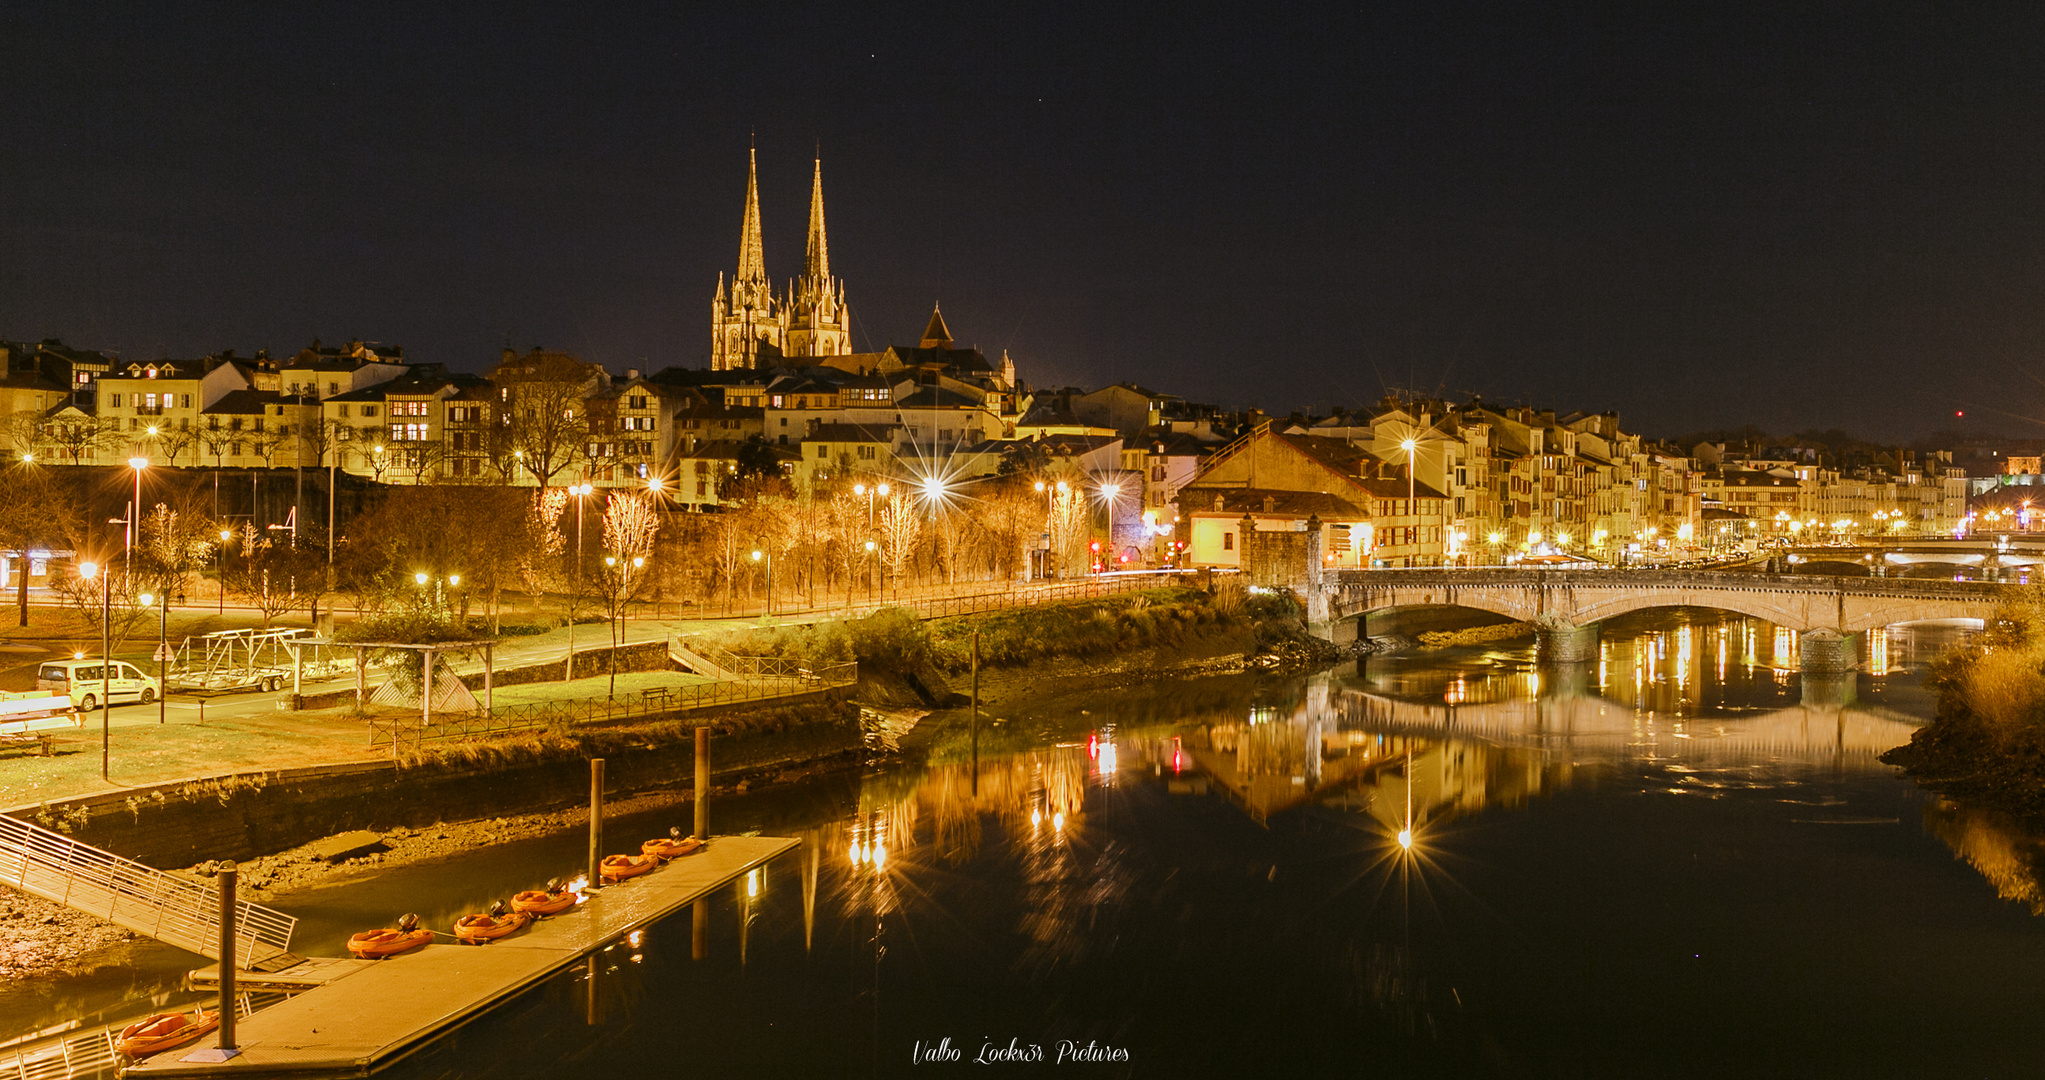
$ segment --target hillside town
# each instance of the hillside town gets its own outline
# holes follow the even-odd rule
[[[828,500],[842,488],[866,500],[870,531],[875,493],[949,511],[1004,483],[1044,502],[1042,522],[1016,529],[968,577],[1065,576],[1081,570],[1239,565],[1241,532],[1319,529],[1330,566],[1359,568],[1510,564],[1524,559],[1653,564],[1753,551],[1770,541],[1959,535],[1971,528],[1967,472],[1949,452],[1881,451],[1845,456],[1807,445],[1669,444],[1624,429],[1617,415],[1394,394],[1362,408],[1282,416],[1219,407],[1127,382],[1091,388],[1033,386],[1014,359],[959,342],[937,306],[913,341],[855,353],[843,283],[830,271],[820,161],[813,178],[805,271],[779,292],[766,273],[755,175],[749,172],[738,266],[714,291],[705,363],[645,372],[541,347],[506,349],[479,375],[454,369],[469,358],[413,358],[400,346],[363,341],[138,361],[53,340],[0,342],[0,446],[11,460],[48,466],[295,474],[302,499],[305,473],[341,474],[377,486],[455,485],[644,492],[671,513],[725,514],[765,499]],[[959,575],[953,556],[929,551],[920,574]],[[322,510],[290,500],[284,509],[311,523]]]

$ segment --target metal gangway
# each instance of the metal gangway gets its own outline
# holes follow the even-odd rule
[[[0,815],[0,884],[90,914],[156,940],[219,961],[219,896],[216,885],[166,873],[13,817]],[[289,946],[296,918],[237,898],[235,910],[235,966],[249,971],[290,961]]]
[[[322,680],[336,677],[353,670],[353,661],[315,643],[311,631],[302,628],[228,630],[189,637],[176,649],[166,680],[171,690],[198,693],[218,693],[261,690],[274,691],[300,679]],[[306,644],[315,645],[310,654],[304,652]]]
[[[54,1033],[41,1033],[0,1043],[0,1080],[82,1080],[115,1074],[125,1063],[117,1048],[119,1034],[128,1024],[145,1017],[138,1016],[111,1024],[68,1024]],[[255,992],[236,995],[236,1016],[245,1019],[257,1010],[282,1000],[288,995],[275,992]],[[191,1012],[195,1005],[188,1004],[179,1009],[163,1010]],[[162,1005],[165,995],[159,995],[157,1003]],[[210,1000],[201,1008],[214,1005]]]

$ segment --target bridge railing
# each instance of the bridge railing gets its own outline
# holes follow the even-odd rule
[[[1961,582],[1903,578],[1863,578],[1826,575],[1780,574],[1728,571],[1673,571],[1638,569],[1583,570],[1372,569],[1323,572],[1322,581],[1337,587],[1372,588],[1522,586],[1561,587],[1665,586],[1859,594],[1892,597],[1900,596],[1980,600],[2004,596],[2007,585],[1988,582]]]

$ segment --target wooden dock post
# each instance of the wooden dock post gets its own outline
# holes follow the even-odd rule
[[[707,803],[710,773],[710,733],[707,725],[695,728],[694,769],[694,835],[699,840],[708,842],[708,818]]]
[[[230,860],[221,866],[217,875],[219,903],[219,1009],[218,1044],[223,1060],[236,1052],[235,979],[237,968],[235,922],[238,867]]]
[[[601,888],[602,833],[603,791],[605,768],[605,758],[591,758],[589,840],[588,844],[587,889],[592,890]]]

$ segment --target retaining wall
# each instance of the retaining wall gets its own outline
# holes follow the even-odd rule
[[[215,859],[249,859],[347,830],[429,826],[441,822],[555,809],[587,802],[590,769],[584,756],[503,765],[398,768],[388,760],[256,772],[172,783],[15,809],[8,812],[138,861],[160,867],[181,867]],[[861,734],[856,717],[795,725],[783,731],[747,731],[712,737],[713,774],[723,776],[817,760],[860,748]],[[606,790],[627,793],[693,783],[693,744],[687,740],[606,751]]]

